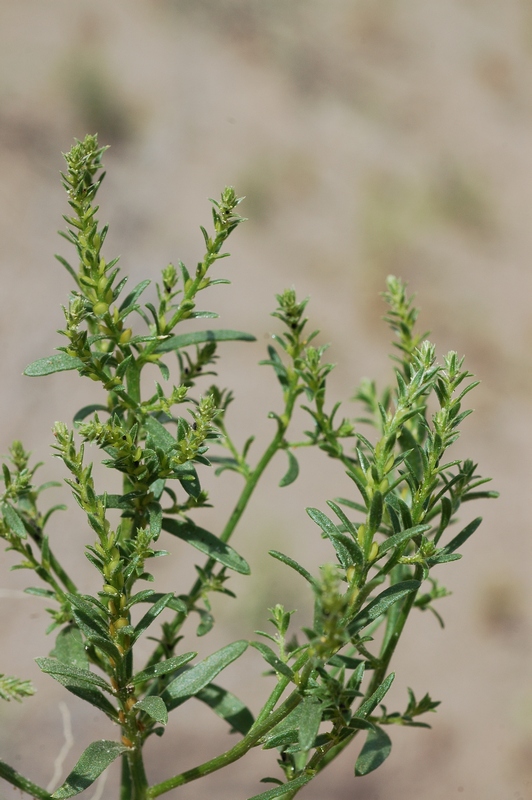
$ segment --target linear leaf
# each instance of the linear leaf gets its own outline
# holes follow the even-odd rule
[[[121,312],[128,308],[128,307],[133,306],[140,295],[147,287],[150,283],[150,280],[144,280],[135,286],[133,290],[129,293],[119,307],[119,311]]]
[[[13,768],[8,765],[4,761],[0,760],[0,777],[4,780],[26,793],[39,800],[50,800],[51,796],[48,792],[20,774]]]
[[[168,709],[171,710],[197,694],[206,686],[224,669],[243,654],[248,646],[248,641],[240,640],[224,647],[209,656],[198,664],[182,673],[170,683],[162,696]]]
[[[248,707],[236,696],[216,684],[210,683],[202,689],[195,695],[197,699],[205,703],[219,716],[232,726],[233,731],[237,731],[245,735],[250,729],[254,722],[254,718]]]
[[[259,651],[267,663],[274,668],[275,671],[291,679],[294,677],[293,672],[289,666],[278,658],[269,646],[262,642],[251,642],[250,644]]]
[[[64,685],[64,680],[72,679],[92,687],[101,689],[111,694],[114,694],[112,687],[108,684],[106,680],[88,669],[79,668],[65,663],[53,658],[36,658],[35,660],[41,670],[45,673],[50,675]]]
[[[132,678],[131,682],[135,685],[161,676],[180,668],[197,656],[197,652],[190,652],[153,665],[138,673]]]
[[[82,368],[83,363],[79,358],[63,353],[54,355],[36,360],[26,367],[23,374],[30,377],[37,377],[51,374],[57,372]]]
[[[162,595],[144,615],[135,627],[134,632],[133,641],[136,641],[139,637],[151,624],[156,618],[166,607],[173,598],[173,593],[167,593],[169,594]]]
[[[443,548],[445,553],[452,553],[464,544],[467,540],[478,528],[482,521],[482,517],[477,517],[463,529]]]
[[[382,614],[392,605],[419,588],[420,582],[412,579],[400,582],[388,588],[382,592],[355,616],[348,627],[348,632],[351,637],[365,627],[373,620]]]
[[[314,587],[318,587],[318,581],[301,565],[293,559],[278,551],[272,550],[268,551],[270,555],[293,569],[303,577]]]
[[[318,524],[324,533],[330,540],[336,552],[339,561],[342,567],[346,569],[354,563],[360,563],[360,546],[350,537],[345,536],[335,524],[322,512],[318,509],[314,508],[307,508],[306,510],[311,519]]]
[[[52,795],[53,800],[64,800],[82,792],[92,784],[116,758],[128,749],[124,746],[116,742],[107,740],[100,740],[90,744],[83,753],[74,768],[65,781]]]
[[[248,333],[227,329],[229,330],[209,330],[178,335],[170,337],[157,346],[154,352],[168,352],[192,345],[215,341],[256,341],[256,337]]]
[[[302,787],[311,781],[314,776],[314,773],[310,774],[307,773],[296,778],[280,786],[276,787],[258,795],[254,796],[248,800],[275,800],[275,798],[281,797],[291,791]]]
[[[364,701],[356,711],[353,717],[365,719],[369,716],[386,695],[395,677],[395,673],[391,672],[384,680],[368,699]]]
[[[380,726],[376,726],[368,730],[365,743],[360,753],[355,765],[355,776],[362,776],[366,775],[378,768],[384,762],[391,752],[392,743],[386,732]]]
[[[247,562],[230,546],[208,531],[195,525],[191,520],[180,522],[172,519],[164,518],[162,522],[163,529],[187,542],[206,555],[238,573],[246,575],[250,574],[250,568]]]
[[[180,599],[173,596],[166,606],[170,609],[186,615],[188,611],[186,604]],[[162,593],[151,593],[149,596],[144,593],[151,590],[144,590],[146,591],[140,593],[145,596],[134,602],[143,602],[154,603],[164,596]]]
[[[393,535],[382,543],[379,547],[378,555],[379,557],[392,548],[400,545],[409,539],[426,532],[432,526],[428,525],[418,525],[408,529],[399,532]]]
[[[73,694],[99,709],[109,717],[114,722],[118,722],[118,716],[116,708],[111,703],[96,686],[94,682],[90,682],[83,677],[77,677],[72,673],[66,674],[56,670],[52,672],[44,668],[39,664],[41,668]],[[37,664],[40,661],[52,661],[52,659],[37,659]],[[85,670],[79,670],[79,672],[88,672]],[[69,665],[62,664],[63,668]]]
[[[109,413],[109,408],[100,404],[93,404],[82,407],[75,415],[73,419],[74,424],[81,421],[91,414],[97,411],[104,411]]]
[[[142,699],[132,707],[143,711],[152,719],[161,724],[166,725],[168,721],[168,711],[164,702],[160,696],[149,696]]]

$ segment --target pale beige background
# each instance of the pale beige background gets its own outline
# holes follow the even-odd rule
[[[259,438],[264,442],[272,426],[265,415],[280,404],[265,367],[255,367],[265,350],[274,294],[291,285],[312,298],[309,313],[338,366],[330,381],[335,395],[347,401],[363,374],[385,380],[390,368],[379,290],[390,271],[407,278],[422,307],[421,326],[430,329],[440,352],[456,348],[483,383],[471,397],[477,413],[468,421],[456,454],[474,457],[502,495],[499,501],[463,511],[464,522],[481,512],[487,519],[459,562],[441,570],[441,578],[454,592],[439,605],[448,625],[443,633],[432,616],[419,614],[398,650],[396,683],[388,707],[404,708],[407,685],[443,701],[430,732],[394,728],[392,756],[380,771],[355,783],[351,773],[358,745],[301,794],[301,798],[336,800],[529,800],[532,796],[532,724],[530,574],[531,376],[532,6],[528,0],[228,0],[0,0],[0,246],[2,366],[0,452],[17,436],[43,460],[42,479],[63,478],[59,463],[49,460],[53,420],[67,420],[89,397],[85,384],[68,373],[33,382],[20,375],[25,364],[54,350],[70,282],[52,256],[69,248],[55,233],[67,208],[57,175],[73,138],[98,130],[102,143],[110,143],[100,218],[111,222],[106,256],[122,255],[121,266],[133,281],[156,276],[171,259],[193,265],[202,248],[198,225],[209,220],[208,200],[229,183],[248,196],[243,212],[251,219],[231,240],[232,259],[218,266],[235,284],[212,291],[207,307],[221,311],[220,325],[250,330],[259,337],[256,345],[228,345],[219,382],[238,388],[231,418],[242,440],[253,431],[254,413],[264,420]],[[64,741],[60,702],[65,702],[77,743],[64,760],[63,777],[91,739],[114,736],[113,728],[39,672],[32,659],[50,651],[41,601],[18,595],[28,575],[6,571],[15,560],[7,553],[0,581],[0,672],[32,678],[40,691],[22,706],[1,704],[0,756],[45,785]],[[244,579],[236,579],[247,612],[242,633],[232,604],[221,598],[217,606],[218,632],[197,644],[203,654],[265,623],[265,608],[280,599],[305,614],[304,586],[264,555],[271,546],[304,556],[310,568],[327,552],[303,509],[352,490],[342,473],[310,453],[298,483],[285,491],[275,488],[286,466],[279,458],[272,466],[234,541],[259,577],[256,597]],[[178,716],[154,753],[151,774],[160,778],[193,765],[229,744],[225,726],[200,706],[189,703],[186,737]],[[220,775],[167,796],[186,799],[244,800],[262,789],[255,778],[275,769],[273,757],[258,753]],[[87,590],[94,588],[94,576],[78,553],[89,534],[73,509],[60,520],[52,541]],[[253,677],[262,663],[249,657],[223,679],[257,708]],[[190,567],[190,553],[179,551],[158,568],[164,586],[181,591],[179,560]],[[86,792],[87,797],[113,797],[114,777]],[[225,505],[234,483],[225,476],[212,491]],[[20,796],[3,785],[0,797]],[[357,414],[348,401],[344,413]]]

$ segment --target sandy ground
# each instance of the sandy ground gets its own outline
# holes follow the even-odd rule
[[[422,308],[421,321],[442,353],[455,348],[482,382],[473,397],[476,414],[466,422],[456,456],[475,458],[502,498],[467,513],[486,517],[460,562],[442,569],[441,579],[454,592],[440,607],[447,624],[443,633],[432,616],[419,614],[403,640],[396,661],[397,680],[389,706],[403,707],[407,686],[443,701],[430,730],[393,729],[393,755],[376,774],[353,781],[355,749],[301,793],[301,798],[336,800],[527,800],[532,797],[532,729],[529,488],[531,469],[530,254],[532,250],[532,8],[526,0],[383,0],[379,2],[301,0],[77,0],[0,0],[0,333],[3,357],[1,397],[0,452],[18,437],[45,463],[42,479],[63,478],[59,464],[50,460],[51,425],[88,401],[87,387],[67,373],[33,382],[20,375],[26,363],[53,352],[70,283],[52,253],[68,254],[67,244],[55,235],[67,210],[58,178],[62,155],[74,138],[95,131],[112,146],[105,160],[109,173],[101,192],[101,219],[110,221],[107,256],[118,255],[131,281],[156,277],[169,260],[194,264],[202,248],[198,226],[209,220],[208,200],[230,183],[248,197],[242,211],[249,219],[231,241],[232,259],[219,267],[234,283],[212,293],[211,307],[221,312],[220,325],[254,332],[257,345],[228,345],[220,381],[237,389],[232,419],[243,441],[261,417],[260,442],[268,436],[267,412],[280,402],[265,369],[254,366],[264,355],[276,293],[293,284],[301,297],[311,295],[310,314],[337,367],[331,378],[331,398],[348,399],[364,374],[386,381],[390,368],[380,292],[389,272],[407,279]],[[0,585],[0,671],[32,678],[40,691],[21,706],[1,705],[0,756],[44,785],[52,779],[53,763],[63,743],[63,716],[70,716],[77,744],[65,758],[63,777],[90,740],[115,734],[93,713],[39,672],[32,658],[49,653],[51,642],[43,633],[46,615],[38,598],[21,597],[27,575],[6,570],[15,560],[7,553]],[[244,581],[236,581],[247,609],[244,636],[264,624],[265,608],[280,600],[304,613],[309,606],[280,569],[266,562],[266,549],[304,550],[310,566],[317,566],[324,551],[303,510],[350,490],[346,479],[310,454],[294,487],[277,489],[285,464],[274,462],[234,541],[260,577],[254,595]],[[164,776],[200,762],[227,744],[225,730],[202,709],[187,703],[186,738],[181,717],[153,749],[153,775]],[[225,773],[169,794],[168,798],[242,800],[261,790],[255,779],[276,766],[259,752]],[[78,559],[87,532],[73,509],[60,522],[52,542],[89,590],[94,576]],[[231,605],[221,600],[216,610],[221,628],[198,645],[205,654],[242,633]],[[256,706],[253,676],[262,666],[251,657],[225,681]],[[174,584],[190,562],[185,552],[183,564],[161,566],[161,580]],[[223,503],[235,485],[225,477],[212,492]],[[113,776],[90,797],[113,797]],[[2,786],[4,798],[19,795]]]

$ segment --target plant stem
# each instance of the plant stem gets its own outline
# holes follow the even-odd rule
[[[236,761],[246,754],[251,748],[255,746],[264,735],[278,724],[292,711],[299,705],[303,698],[301,691],[307,683],[313,668],[310,661],[304,669],[299,687],[293,691],[283,703],[263,721],[259,725],[255,724],[245,737],[232,748],[224,753],[200,765],[149,788],[146,796],[151,800],[172,789],[202,777],[218,770]]]

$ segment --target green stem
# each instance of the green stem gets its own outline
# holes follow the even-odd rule
[[[229,519],[220,536],[222,542],[228,542],[242,516],[262,474],[278,450],[282,449],[285,433],[288,427],[298,394],[296,385],[294,385],[288,395],[286,402],[285,411],[282,418],[277,417],[278,430],[254,470],[249,474],[244,487]],[[177,633],[183,624],[187,615],[201,595],[203,585],[201,580],[197,578],[186,600],[187,612],[178,613],[170,624],[173,637]],[[150,666],[159,662],[164,655],[164,649],[162,645],[158,645],[146,665]],[[206,572],[212,569],[216,562],[212,559],[208,559],[204,568]]]
[[[171,790],[223,768],[244,756],[251,748],[255,746],[264,735],[278,724],[292,711],[299,705],[303,698],[301,692],[309,678],[313,667],[310,661],[306,666],[299,687],[292,692],[286,700],[259,725],[255,724],[245,737],[232,748],[224,753],[198,766],[153,786],[148,789],[147,798],[151,800]]]
[[[397,618],[393,631],[386,641],[379,658],[379,666],[375,669],[370,683],[360,704],[367,700],[381,684],[385,677],[398,642],[416,598],[418,592],[411,592],[404,601],[400,613]],[[355,731],[339,743],[330,747],[327,751],[322,753],[319,758],[317,752],[307,767],[312,766],[318,773],[331,763],[351,742],[359,731]],[[415,578],[421,581],[423,570],[420,565],[416,565]],[[294,790],[294,794],[287,796],[286,800],[291,799],[298,790]]]

